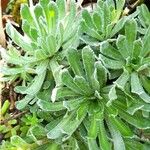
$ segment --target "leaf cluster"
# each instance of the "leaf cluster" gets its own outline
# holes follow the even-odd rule
[[[86,150],[96,150],[100,149],[107,150],[126,150],[141,149],[139,150],[149,149],[149,138],[146,133],[150,133],[150,119],[149,115],[150,109],[150,28],[150,13],[145,5],[139,6],[135,13],[128,16],[122,16],[125,0],[118,0],[116,8],[112,0],[103,1],[99,0],[96,5],[96,7],[91,13],[84,9],[79,10],[76,2],[73,0],[68,5],[65,0],[56,0],[56,2],[45,0],[40,0],[38,4],[34,6],[30,3],[30,7],[24,4],[21,9],[23,36],[8,22],[6,30],[11,39],[19,47],[17,48],[10,45],[8,51],[1,50],[2,58],[8,63],[0,71],[5,75],[1,80],[12,83],[21,80],[20,84],[15,87],[15,92],[25,95],[23,99],[17,101],[16,106],[19,110],[29,109],[31,113],[39,115],[43,120],[39,121],[29,118],[23,120],[26,124],[34,122],[38,122],[28,130],[27,136],[34,141],[36,145],[41,145],[41,140],[43,142],[48,140],[48,148],[53,147],[53,149],[64,149],[73,150],[77,149]]]

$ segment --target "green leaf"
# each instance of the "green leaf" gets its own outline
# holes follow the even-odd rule
[[[145,92],[141,84],[137,73],[135,72],[134,71],[131,75],[131,92],[136,94],[140,96],[139,97],[143,99],[143,101],[147,102],[145,103],[150,103],[150,96],[146,93]]]
[[[149,125],[150,120],[148,119],[146,119],[142,117],[135,115],[133,116],[121,110],[119,110],[119,113],[120,117],[129,123],[137,128],[142,129],[149,129],[150,127],[150,123]]]
[[[88,13],[88,9],[87,11],[86,9],[82,11],[82,17],[84,20],[87,26],[93,29],[96,29],[95,24],[94,26],[92,18],[89,12]]]
[[[99,122],[99,135],[98,136],[99,140],[100,148],[104,150],[111,150],[111,146],[109,141],[108,140],[107,134],[104,126],[104,122],[102,118],[101,119]]]
[[[116,117],[111,116],[107,119],[109,120],[109,124],[114,126],[114,128],[118,130],[121,134],[122,136],[127,137],[133,137],[134,136],[133,133],[127,124],[123,122],[120,118],[116,116]]]
[[[85,105],[83,105],[82,108],[78,109],[77,114],[78,114],[78,118],[76,118],[76,111],[74,111],[69,115],[62,119],[62,121],[47,134],[47,137],[50,139],[56,139],[60,137],[61,139],[61,136],[63,141],[67,140],[78,127],[84,118],[86,114],[87,110],[87,106]]]
[[[92,49],[88,46],[86,47],[84,47],[82,51],[82,56],[84,68],[86,73],[86,77],[91,87],[92,84],[92,81],[91,76],[93,75],[94,71],[95,56],[95,55]]]
[[[24,98],[16,102],[16,107],[19,111],[20,110],[24,109],[29,102],[35,97],[31,95],[26,95]]]
[[[122,137],[120,132],[110,123],[112,122],[108,122],[108,126],[110,130],[111,135],[113,139],[112,139],[114,147],[114,150],[126,150],[125,145],[125,144]]]
[[[31,41],[27,38],[26,38],[19,33],[11,24],[12,23],[7,23],[6,27],[6,31],[7,33],[15,43],[21,47],[24,51],[34,51],[34,50],[31,45]]]
[[[65,15],[66,11],[66,7],[65,9],[66,5],[66,1],[64,0],[56,0],[56,5],[57,3],[58,9],[59,19],[63,19]]]
[[[67,109],[63,106],[63,102],[55,102],[53,103],[49,101],[44,100],[40,100],[40,98],[37,102],[37,104],[42,110],[51,112],[64,110]]]
[[[133,57],[134,58],[138,58],[141,52],[143,45],[143,43],[140,38],[139,40],[135,40],[133,44],[133,55],[132,53]]]
[[[119,20],[118,20],[116,24],[112,30],[111,33],[108,34],[110,34],[109,37],[113,37],[115,35],[123,28],[125,24],[128,19],[128,17],[124,16],[126,17],[123,17]]]
[[[116,86],[122,90],[124,90],[125,86],[128,81],[130,77],[130,74],[129,73],[125,68],[124,71],[121,75],[114,83]]]
[[[117,40],[116,44],[119,51],[123,58],[126,59],[130,56],[130,54],[127,48],[126,47],[126,37],[123,35],[119,35],[117,39]]]
[[[11,137],[11,144],[17,147],[23,147],[27,146],[27,143],[20,137],[16,135],[15,135]]]
[[[137,22],[133,19],[129,20],[126,22],[125,28],[126,42],[127,49],[125,49],[129,51],[127,52],[131,55],[133,55],[133,43],[136,39],[137,35]]]
[[[99,58],[103,63],[106,68],[117,70],[122,69],[123,65],[124,67],[124,62],[121,60],[115,60],[108,58],[107,57],[102,55],[101,53],[99,56]]]
[[[69,70],[65,69],[63,71],[62,69],[61,75],[63,84],[65,85],[70,89],[78,94],[82,94],[81,90],[80,90],[76,84],[74,82],[72,77],[68,71]]]
[[[74,82],[78,87],[84,94],[89,96],[90,95],[94,92],[93,91],[90,87],[89,84],[83,77],[79,76],[75,76],[73,80],[74,80]]]
[[[78,94],[71,90],[67,87],[55,87],[52,91],[52,93],[51,98],[52,102],[56,102],[55,101],[60,99],[61,98],[67,98],[80,96]]]
[[[67,108],[68,111],[71,111],[79,107],[83,101],[87,100],[86,99],[81,97],[82,98],[77,98],[66,101],[63,101],[63,105],[66,109]]]
[[[49,8],[46,10],[45,11],[46,18],[48,27],[49,33],[54,34],[56,33],[58,20],[58,9],[56,3],[55,3],[52,1],[50,1],[47,7]]]
[[[107,81],[107,75],[108,71],[107,70],[102,64],[100,61],[96,61],[98,62],[95,62],[95,67],[97,71],[97,78],[99,82],[101,88],[105,86]]]
[[[147,91],[149,95],[150,93],[150,79],[144,76],[140,76],[141,81],[143,86],[146,91],[146,93]]]
[[[144,57],[148,54],[149,54],[150,50],[149,51],[150,43],[149,41],[150,37],[150,27],[146,30],[146,34],[144,35],[143,42],[143,48],[140,55]]]
[[[100,51],[103,55],[108,56],[109,56],[109,58],[116,60],[118,60],[123,59],[118,50],[111,45],[108,41],[105,41],[101,43],[100,47]]]
[[[71,67],[74,72],[74,74],[79,76],[83,76],[83,68],[82,70],[83,67],[81,63],[79,54],[77,50],[72,48],[68,49],[67,55],[67,59]]]

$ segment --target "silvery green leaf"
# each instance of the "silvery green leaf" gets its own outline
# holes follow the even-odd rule
[[[116,86],[122,90],[124,90],[125,86],[128,81],[130,77],[130,74],[129,73],[125,68],[124,71],[120,76],[114,83]]]
[[[136,94],[139,95],[140,98],[144,100],[143,101],[147,102],[145,103],[150,103],[150,97],[144,90],[141,83],[137,73],[135,72],[134,71],[131,75],[131,92]]]
[[[113,85],[111,89],[110,90],[108,95],[109,99],[109,100],[106,105],[109,107],[112,103],[113,101],[117,99],[116,88],[115,84],[114,87]]]
[[[118,33],[123,27],[128,18],[129,17],[123,17],[119,20],[118,20],[116,24],[112,30],[109,34],[110,34],[109,37],[112,37]]]
[[[85,99],[81,97],[82,98],[77,98],[66,101],[63,101],[63,105],[66,109],[67,108],[68,111],[71,111],[77,109],[79,107],[80,107],[81,104]]]
[[[126,47],[126,37],[123,35],[119,35],[117,39],[117,40],[116,44],[119,51],[123,58],[126,59],[130,56],[130,54],[127,48]]]
[[[55,58],[52,58],[50,61],[49,65],[50,67],[50,71],[51,69],[56,85],[59,86],[60,86],[62,82],[61,81],[61,77],[60,72],[62,68],[62,66],[60,66]]]
[[[91,139],[89,138],[87,139],[88,145],[89,150],[94,150],[92,149],[96,150],[99,150],[99,147],[98,147],[96,139]]]
[[[104,125],[104,121],[102,117],[101,120],[99,122],[99,131],[98,135],[100,148],[103,149],[107,150],[111,150],[111,145],[108,139],[106,131]]]
[[[102,19],[103,19],[101,14],[100,16],[100,14],[96,12],[94,13],[92,18],[95,26],[96,26],[97,30],[101,31],[102,33]]]
[[[19,111],[20,110],[24,109],[29,102],[34,98],[34,96],[28,95],[27,94],[24,98],[16,102],[16,107]]]
[[[57,30],[58,16],[58,8],[56,4],[57,3],[55,3],[52,1],[51,0],[47,6],[47,9],[43,9],[45,10],[46,19],[48,27],[49,33],[54,34],[55,34]]]
[[[129,114],[134,115],[135,112],[142,109],[144,106],[145,105],[140,104],[137,104],[130,106],[127,111]]]
[[[114,150],[126,150],[125,144],[122,137],[120,132],[118,132],[120,131],[116,129],[111,123],[112,122],[108,122],[108,127],[109,127],[112,138],[113,143],[114,147]]]
[[[37,102],[37,104],[42,110],[52,112],[64,110],[67,109],[63,106],[63,102],[55,102],[53,103],[49,101],[44,100],[40,100],[40,98]]]
[[[11,144],[14,146],[19,147],[23,147],[28,144],[24,141],[26,140],[23,140],[20,136],[16,135],[15,135],[11,137]]]
[[[15,43],[21,47],[24,51],[34,51],[31,45],[31,41],[27,38],[21,35],[11,24],[12,23],[7,23],[6,27],[6,31],[7,33]]]
[[[62,70],[61,75],[62,83],[67,86],[67,87],[73,91],[78,94],[82,94],[82,92],[74,82],[73,79],[73,77],[72,77],[67,69],[63,69],[65,70]]]
[[[37,49],[34,53],[36,59],[39,60],[43,60],[47,58],[49,56],[41,49]]]
[[[131,19],[127,21],[125,25],[125,31],[126,39],[126,43],[127,49],[130,55],[133,54],[133,43],[136,39],[137,35],[137,22],[133,19]]]
[[[127,113],[122,110],[120,110],[119,113],[120,117],[129,123],[137,128],[142,129],[149,129],[150,127],[150,122],[149,124],[150,120],[150,119],[146,119],[142,117],[135,115],[133,116]]]
[[[145,111],[142,111],[142,114],[144,118],[149,118],[150,115],[149,112]]]
[[[96,29],[96,27],[93,22],[92,18],[89,12],[88,13],[88,9],[87,11],[86,9],[82,11],[82,17],[84,20],[87,26],[93,29]]]
[[[77,47],[79,44],[79,33],[78,29],[75,29],[71,31],[70,30],[71,34],[69,35],[69,39],[66,40],[68,41],[65,40],[62,47],[63,47],[65,53],[65,50],[66,52],[68,48],[72,47],[77,48]]]
[[[93,80],[92,84],[92,88],[96,91],[100,91],[100,84],[98,80],[97,69],[95,69],[93,75],[91,77],[92,82]]]
[[[53,56],[57,51],[56,47],[57,43],[56,44],[56,39],[53,35],[49,35],[46,39],[46,43],[48,52],[49,53],[49,57]]]
[[[27,20],[25,21],[29,22],[32,27],[36,27],[36,23],[33,21],[35,21],[30,10],[30,9],[27,4],[23,4],[25,5],[22,5],[20,13],[21,13],[21,16],[22,20]]]
[[[27,135],[31,138],[38,144],[39,144],[41,143],[37,140],[40,139],[41,139],[45,137],[46,136],[46,132],[45,128],[39,125],[35,125],[31,127],[28,131]]]
[[[74,82],[82,92],[86,95],[90,95],[94,92],[93,91],[90,87],[88,82],[81,76],[75,76],[73,80]]]
[[[132,53],[133,58],[138,58],[141,52],[143,45],[143,43],[141,39],[137,40],[135,40],[133,44],[133,55]]]
[[[67,87],[55,87],[52,91],[51,99],[53,103],[54,102],[59,99],[61,98],[65,98],[76,97],[78,96],[78,94],[71,90]]]
[[[120,60],[115,60],[108,58],[107,57],[102,55],[101,53],[99,56],[99,58],[102,62],[106,68],[117,70],[122,69],[122,68],[124,65],[124,61]]]
[[[109,120],[109,124],[112,124],[114,127],[115,128],[120,132],[122,136],[127,137],[133,137],[134,134],[133,133],[129,126],[125,123],[118,117],[117,116],[115,117],[110,116],[108,119]]]
[[[80,114],[80,118],[79,116],[78,119],[74,119],[76,118],[76,111],[70,112],[72,113],[62,119],[62,121],[55,127],[50,131],[48,132],[47,137],[50,139],[56,139],[60,137],[61,139],[61,136],[63,141],[70,137],[72,134],[78,127],[84,118],[86,114],[87,110],[87,106],[85,104],[85,106],[77,110],[77,114]]]
[[[69,35],[71,30],[70,31],[71,28],[74,24],[74,20],[76,16],[76,9],[75,0],[70,0],[70,4],[68,5],[69,11],[69,13],[66,17],[64,21],[65,21],[65,28],[66,26],[65,30],[66,28],[64,35],[64,37],[69,37],[66,35]]]
[[[89,82],[90,86],[92,85],[92,81],[91,76],[93,75],[94,71],[95,56],[95,55],[92,49],[88,46],[84,47],[82,51],[82,55],[83,63],[86,74],[87,81]]]
[[[149,26],[150,20],[149,16],[150,18],[150,13],[146,5],[144,4],[142,4],[142,5],[138,7],[139,12],[140,12],[138,17],[139,17],[140,22],[145,29],[148,25]]]
[[[102,40],[102,36],[98,34],[98,32],[93,29],[92,29],[89,27],[87,25],[85,21],[82,21],[81,23],[81,27],[82,31],[83,31],[93,38],[95,38],[95,40]]]
[[[107,81],[107,75],[108,71],[106,69],[102,64],[100,61],[96,61],[98,62],[95,62],[95,67],[97,71],[97,78],[99,82],[101,88],[105,86]]]
[[[96,40],[96,39],[86,35],[82,35],[80,38],[82,41],[88,45],[92,46],[96,46],[96,47],[100,45],[100,42]]]
[[[150,26],[149,28],[147,28],[145,36],[144,34],[143,43],[143,48],[140,55],[144,57],[148,54],[149,54],[150,50],[149,51],[150,43],[149,41],[150,37]]]
[[[104,55],[108,56],[113,59],[116,60],[124,59],[121,57],[123,56],[121,56],[119,51],[111,45],[108,41],[105,41],[101,43],[100,48],[100,52]]]
[[[148,92],[149,95],[150,93],[150,81],[148,77],[144,76],[140,76],[141,81],[142,85],[144,88],[146,92]]]
[[[83,76],[83,68],[82,70],[83,66],[82,63],[81,63],[79,54],[77,50],[73,48],[69,48],[71,49],[68,49],[67,54],[67,59],[71,67],[74,72],[74,74],[79,76]]]
[[[56,3],[58,7],[59,19],[63,19],[64,15],[65,17],[66,9],[66,1],[64,0],[56,0]]]

